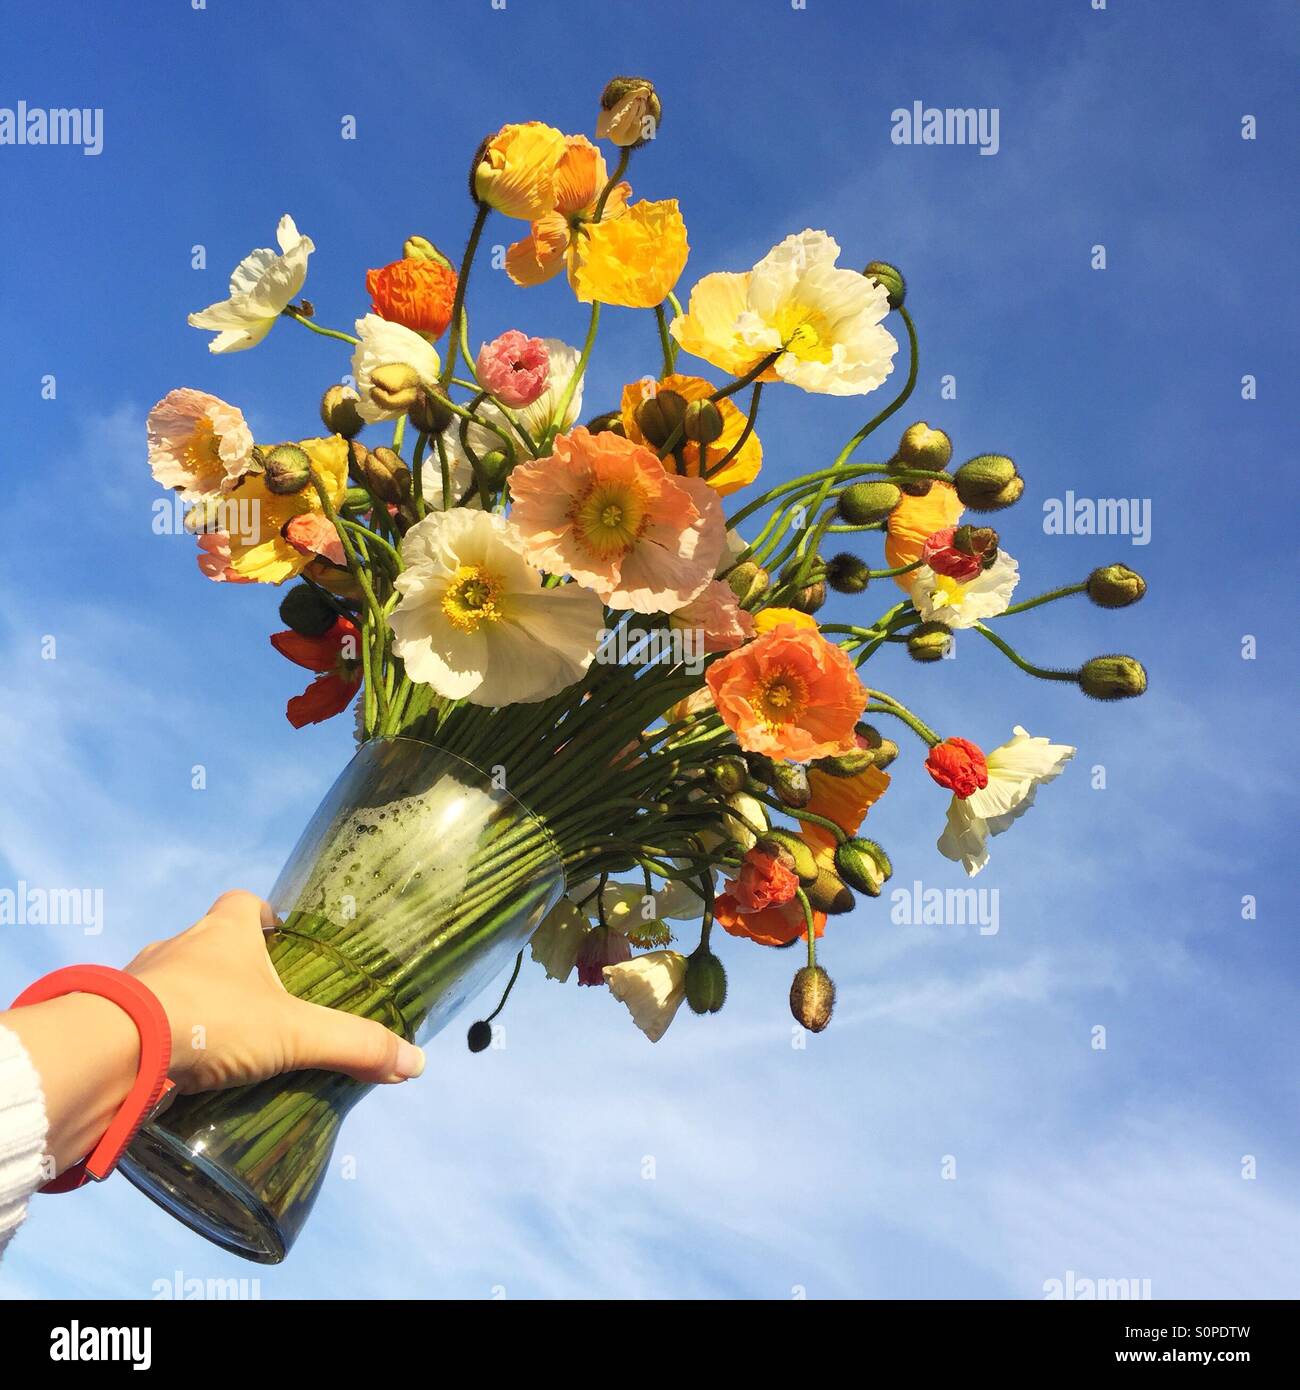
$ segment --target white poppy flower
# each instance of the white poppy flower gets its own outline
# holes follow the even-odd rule
[[[586,672],[598,648],[604,609],[598,597],[574,583],[543,589],[541,574],[523,559],[513,526],[503,517],[469,508],[431,513],[408,530],[400,546],[405,569],[395,582],[401,597],[391,617],[395,650],[412,679],[430,685],[439,695],[489,707],[540,701],[564,690]]]
[[[936,620],[953,629],[969,628],[986,618],[1000,614],[1007,609],[1019,578],[1017,561],[1000,548],[993,565],[966,582],[937,573],[925,564],[908,576],[911,600],[921,617],[927,621]]]
[[[668,1028],[685,997],[686,956],[672,950],[656,950],[603,969],[604,978],[615,998],[626,1004],[636,1025],[653,1042],[657,1042]]]
[[[424,337],[403,325],[387,320],[376,314],[369,314],[356,321],[355,327],[359,340],[352,357],[352,372],[359,398],[357,404],[358,413],[369,423],[396,418],[406,412],[408,405],[388,408],[374,400],[371,389],[375,372],[384,367],[404,364],[412,369],[423,385],[431,387],[437,384],[441,363],[437,351]]]
[[[231,276],[229,297],[189,316],[188,323],[197,328],[214,330],[218,334],[209,344],[209,350],[216,354],[250,349],[264,338],[284,310],[299,293],[305,281],[308,258],[315,248],[311,239],[300,234],[291,216],[285,214],[279,222],[276,235],[281,255],[268,248],[257,248],[237,266]]]
[[[881,324],[889,310],[887,292],[879,283],[853,270],[835,266],[841,248],[826,232],[809,230],[787,237],[753,268],[745,291],[745,307],[735,320],[735,336],[757,355],[780,352],[773,368],[777,376],[808,391],[836,395],[864,394],[878,387],[891,372],[898,343]]]
[[[989,836],[1001,834],[1032,805],[1038,786],[1057,777],[1077,750],[1073,746],[1052,744],[1046,737],[1031,737],[1023,727],[1015,726],[1012,739],[986,755],[988,784],[965,798],[953,797],[948,809],[946,827],[937,844],[941,853],[949,859],[962,862],[969,877],[976,875],[988,861],[986,842]]]
[[[569,897],[564,897],[541,923],[531,940],[532,959],[544,966],[547,977],[562,982],[567,981],[574,968],[579,950],[591,927],[588,919]]]

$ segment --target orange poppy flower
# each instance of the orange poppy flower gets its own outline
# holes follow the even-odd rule
[[[925,540],[936,532],[956,524],[964,510],[954,486],[936,481],[924,497],[915,497],[905,494],[888,518],[885,554],[889,567],[908,565],[922,558]],[[894,577],[897,584],[909,593],[914,576],[906,574]]]
[[[436,340],[445,331],[450,320],[457,282],[455,271],[435,261],[426,259],[403,259],[380,268],[367,270],[366,287],[372,298],[372,312],[391,322],[397,323]]]
[[[806,939],[806,923],[801,903],[796,899],[780,906],[771,906],[754,913],[742,913],[735,899],[724,893],[716,898],[714,904],[714,919],[731,935],[747,938],[759,944],[769,946],[783,946],[797,939]],[[825,912],[814,911],[812,917],[816,938],[824,936],[826,917]]]

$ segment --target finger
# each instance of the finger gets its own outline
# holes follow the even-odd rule
[[[320,1068],[339,1071],[361,1081],[392,1083],[418,1077],[424,1069],[425,1057],[420,1049],[377,1022],[300,1000],[293,1000],[295,1065],[300,1068]]]

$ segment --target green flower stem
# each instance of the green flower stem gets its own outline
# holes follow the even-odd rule
[[[816,966],[816,932],[811,904],[804,889],[800,886],[796,891],[796,897],[802,909],[805,921],[805,929],[807,940],[807,963],[810,968]]]
[[[925,742],[932,747],[941,741],[940,736],[899,702],[874,687],[870,692],[866,713],[878,712],[891,714],[904,722]]]
[[[453,301],[447,352],[440,376],[441,383],[445,388],[454,374],[462,319],[464,315],[466,290],[470,272],[490,209],[488,203],[480,202],[462,260]]]
[[[550,425],[546,433],[544,447],[548,446],[559,432],[578,386],[585,374],[593,349],[599,323],[601,306],[598,301],[593,301],[586,335],[578,363],[558,403]]]
[[[756,380],[753,387],[745,426],[735,442],[721,458],[701,473],[706,480],[715,476],[740,452],[754,430],[764,383]]]
[[[282,315],[296,321],[317,334],[355,345],[360,341],[356,336],[337,330],[325,328],[317,324],[292,305],[282,311]]]
[[[621,148],[620,157],[599,196],[594,209],[592,221],[599,222],[602,218],[607,202],[613,190],[621,179],[628,166],[632,150],[630,146]]]
[[[1075,594],[1086,592],[1088,583],[1082,582],[1077,584],[1065,586],[1010,606],[1001,613],[993,616],[998,618],[1012,616]]]
[[[1077,669],[1067,670],[1044,668],[1036,666],[1022,658],[1015,649],[982,623],[976,622],[973,629],[979,632],[1013,662],[1019,668],[1029,674],[1042,679],[1071,682],[1077,681],[1079,673]]]
[[[663,370],[661,374],[661,379],[672,374],[674,365],[674,354],[666,318],[662,304],[658,304],[654,308],[658,329],[663,360]]]
[[[790,807],[776,798],[766,793],[755,794],[755,799],[793,819],[818,825],[832,833],[838,845],[849,838],[841,826],[831,819],[803,808]],[[729,811],[728,814],[736,814]]]

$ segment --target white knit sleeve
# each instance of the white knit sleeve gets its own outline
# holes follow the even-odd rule
[[[0,1256],[25,1215],[27,1200],[43,1179],[42,1161],[44,1156],[47,1125],[43,1092],[38,1075],[18,1037],[0,1025]]]

